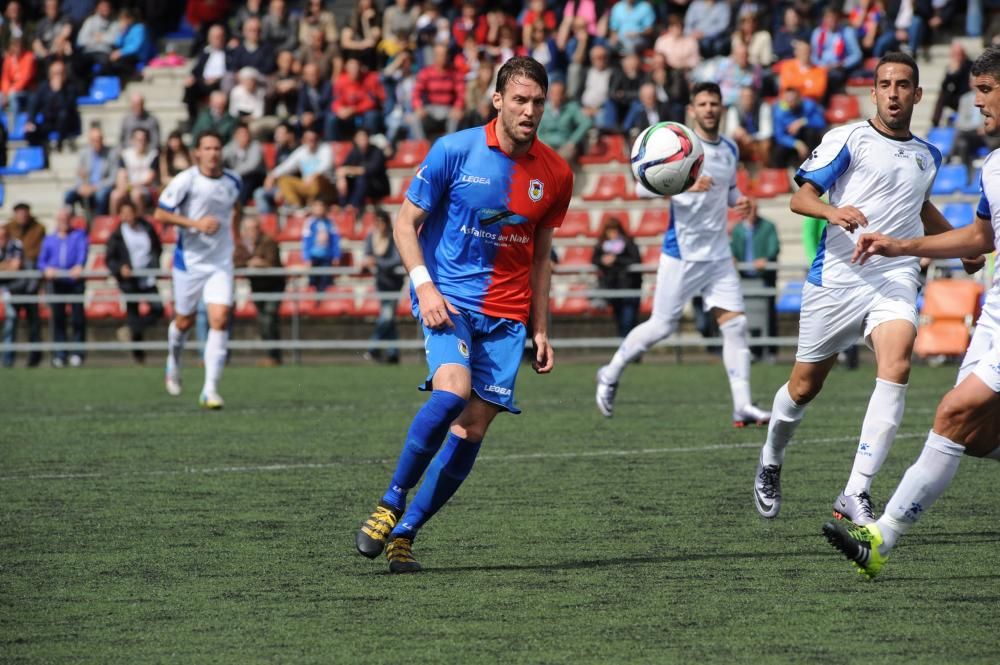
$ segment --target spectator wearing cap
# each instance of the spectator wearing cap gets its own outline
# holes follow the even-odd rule
[[[362,128],[354,134],[352,148],[345,158],[344,163],[335,169],[336,185],[340,205],[358,210],[362,209],[366,200],[376,203],[389,194],[390,186],[386,170],[386,161],[385,154],[381,149],[370,143],[368,132]]]
[[[129,99],[129,110],[122,119],[119,137],[119,145],[126,145],[134,130],[140,128],[145,129],[152,145],[159,145],[161,141],[160,126],[158,119],[145,108],[145,98],[139,93],[133,93]]]
[[[544,143],[557,151],[563,158],[572,163],[582,151],[585,137],[592,124],[591,118],[583,112],[580,106],[576,101],[566,98],[566,85],[560,80],[552,80],[549,85],[548,98],[545,112],[538,127],[538,138]]]
[[[291,16],[287,10],[285,0],[270,0],[267,13],[261,20],[261,40],[270,46],[273,52],[278,53],[282,51],[293,51],[298,48],[299,36],[299,23],[298,18]]]
[[[798,41],[810,41],[810,31],[803,23],[802,17],[794,7],[789,7],[784,10],[782,24],[776,32],[772,41],[772,47],[776,58],[780,61],[795,58],[794,43]]]
[[[24,43],[22,37],[17,37],[10,40],[0,73],[0,106],[10,111],[11,115],[14,117],[26,110],[34,83],[36,68],[36,62],[34,53],[24,48]]]
[[[146,25],[140,21],[136,10],[129,7],[125,7],[119,11],[118,25],[118,34],[114,42],[113,49],[108,57],[108,71],[123,81],[127,81],[136,75],[136,69],[139,65],[143,65],[151,59],[155,52],[155,45],[149,34]]]
[[[723,0],[694,0],[689,6],[684,18],[684,32],[691,37],[698,41],[701,57],[710,58],[722,54],[729,43],[729,29],[731,18],[731,13],[729,3]]]
[[[46,82],[35,91],[28,106],[29,122],[24,126],[30,145],[47,146],[51,134],[55,135],[56,140],[60,145],[65,140],[79,135],[81,122],[76,100],[78,94],[75,85],[67,80],[65,63],[57,61],[50,65]]]
[[[271,73],[276,68],[276,60],[274,52],[270,45],[261,41],[261,22],[259,18],[252,17],[247,19],[242,28],[242,40],[231,52],[231,66],[233,71],[239,71],[248,66],[265,75]]]
[[[248,203],[254,191],[263,184],[266,172],[262,146],[252,135],[248,127],[242,124],[236,127],[232,140],[226,144],[223,150],[223,163],[225,167],[233,171],[239,175],[242,182],[241,201],[244,205]]]
[[[304,131],[307,127],[323,133],[332,102],[332,87],[330,81],[321,77],[319,67],[314,63],[303,64],[301,75],[301,84],[298,90],[295,111],[299,126]]]
[[[275,167],[267,176],[264,183],[264,189],[270,189],[276,184],[285,202],[293,207],[301,208],[318,199],[326,203],[332,202],[336,196],[336,190],[330,175],[332,171],[332,152],[329,145],[320,142],[318,133],[314,130],[306,130],[302,137],[301,145]]]
[[[89,244],[87,234],[84,230],[71,228],[72,212],[68,207],[61,207],[55,214],[55,231],[44,238],[38,261],[38,268],[48,283],[50,295],[48,300],[52,315],[53,341],[58,344],[65,344],[67,340],[67,306],[69,310],[73,333],[72,342],[76,345],[83,345],[86,335],[86,323],[83,300],[69,302],[62,300],[59,296],[83,297],[86,282],[80,277],[86,264]],[[80,346],[76,346],[70,351],[59,349],[53,353],[52,366],[59,368],[65,365],[69,352],[69,364],[74,367],[82,365],[85,353]]]
[[[81,203],[89,220],[95,215],[104,215],[108,213],[110,195],[115,183],[120,156],[117,149],[106,146],[101,126],[92,126],[88,131],[87,146],[79,152],[76,183],[73,189],[66,192],[63,203],[71,208],[77,203]]]
[[[233,71],[231,55],[225,44],[226,34],[222,25],[213,25],[208,29],[206,45],[199,54],[189,76],[185,80],[184,102],[187,107],[189,121],[193,122],[197,116],[199,106],[210,93],[222,88],[227,77]]]
[[[61,12],[59,0],[45,0],[43,7],[43,17],[35,23],[34,36],[31,47],[38,62],[44,71],[47,67],[48,63],[57,58],[67,59],[71,57],[73,53],[72,35],[73,31],[73,25],[69,16]]]
[[[80,28],[76,38],[76,51],[72,59],[74,76],[75,80],[87,83],[91,80],[95,66],[100,68],[107,64],[119,34],[119,24],[115,21],[110,0],[99,0],[94,9],[94,13],[87,17]]]
[[[638,53],[647,48],[653,35],[653,29],[656,18],[655,12],[647,0],[621,0],[612,7],[609,19],[609,40],[611,47],[624,54],[631,53]]]
[[[21,270],[36,270],[46,229],[31,215],[30,205],[22,202],[14,206],[12,219],[6,226],[7,237],[21,244]],[[5,346],[12,344],[16,341],[16,329],[22,313],[27,322],[28,328],[29,342],[36,343],[41,341],[41,330],[38,300],[31,302],[7,303],[3,331],[3,342]],[[40,282],[35,278],[25,278],[6,285],[11,295],[22,296],[37,296]],[[29,353],[28,366],[35,367],[40,363],[42,355],[38,350]],[[11,351],[4,351],[3,362],[4,367],[12,367],[15,361],[15,353]]]
[[[333,136],[335,140],[348,140],[359,126],[373,134],[381,131],[382,119],[381,109],[385,101],[385,91],[376,72],[364,70],[361,63],[357,58],[349,57],[345,63],[344,70],[333,84],[333,101],[331,106],[330,127],[328,134]]]
[[[231,139],[238,120],[228,112],[227,94],[221,91],[214,91],[209,96],[209,103],[200,113],[194,123],[191,132],[194,137],[198,137],[202,132],[213,131],[219,134],[226,143]]]
[[[245,214],[240,223],[240,235],[234,249],[234,268],[269,269],[282,267],[279,249],[275,240],[261,230],[259,218],[252,214]],[[280,300],[253,298],[256,307],[259,333],[263,341],[280,341]],[[280,293],[284,291],[286,280],[285,275],[254,275],[249,277],[252,295],[259,295]],[[281,350],[277,347],[267,350],[267,356],[259,361],[257,365],[270,367],[280,365],[282,361]]]
[[[265,115],[265,90],[262,84],[262,78],[260,72],[252,67],[243,67],[237,73],[237,84],[230,92],[228,112],[232,116],[239,119],[259,119]]]
[[[828,73],[826,69],[813,63],[811,46],[808,41],[794,41],[794,59],[784,60],[778,63],[779,77],[779,89],[783,91],[789,88],[797,88],[802,97],[816,101],[820,101],[826,98],[828,79]]]
[[[843,23],[842,17],[838,9],[831,7],[824,10],[821,24],[814,29],[810,39],[813,63],[828,70],[828,94],[838,93],[843,91],[850,73],[862,62],[862,54],[854,28]]]

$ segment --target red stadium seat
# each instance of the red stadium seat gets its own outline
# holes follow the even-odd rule
[[[353,287],[335,286],[327,290],[326,297],[318,300],[314,313],[315,316],[326,317],[338,317],[348,315],[353,306]]]
[[[782,168],[770,168],[762,169],[758,174],[756,180],[750,189],[749,194],[757,198],[770,198],[791,192],[791,183],[786,169]]]
[[[244,302],[236,305],[234,309],[234,316],[238,319],[254,319],[257,317],[258,311],[255,304],[251,299],[248,299]]]
[[[375,227],[376,219],[375,212],[369,211],[364,214],[357,227],[355,235],[353,239],[360,241],[365,240]]]
[[[430,148],[429,142],[425,140],[404,140],[399,142],[396,153],[387,163],[387,168],[415,168],[426,156]]]
[[[283,228],[279,232],[276,238],[278,242],[295,242],[301,240],[306,218],[296,215],[286,217]]]
[[[562,257],[559,262],[560,265],[571,266],[583,266],[592,264],[593,252],[593,247],[589,246],[570,246],[565,248]]]
[[[262,232],[272,237],[272,239],[276,238],[279,232],[277,216],[273,213],[266,213],[259,216],[261,229]]]
[[[841,94],[835,94],[830,97],[825,116],[828,123],[833,124],[843,124],[861,117],[860,107],[857,96]]]
[[[349,315],[357,317],[375,317],[379,314],[380,305],[379,301],[374,297],[374,286],[364,290],[360,304],[356,300],[348,301],[351,305]]]
[[[103,270],[107,270],[106,255],[104,252],[98,252],[90,251],[90,260],[86,269],[96,271]],[[103,277],[98,279],[104,279]]]
[[[633,232],[633,237],[655,237],[661,235],[667,230],[670,220],[669,209],[665,208],[648,209],[643,211],[640,221],[638,225]]]
[[[85,218],[81,216],[74,216],[71,221],[71,228],[75,230],[87,230],[87,222]]]
[[[746,194],[750,192],[751,188],[751,180],[749,172],[745,168],[741,168],[737,171],[736,180],[737,186],[740,192]]]
[[[863,64],[859,74],[848,79],[847,84],[850,87],[865,87],[869,88],[873,86],[874,82],[873,73],[878,62],[878,58],[872,57],[866,59]]]
[[[333,165],[337,166],[341,166],[349,153],[353,147],[353,143],[349,141],[334,141],[330,143],[332,152]]]
[[[618,219],[626,230],[631,234],[631,225],[630,216],[628,210],[610,210],[604,212],[601,216],[597,231],[596,232],[594,237],[598,237],[608,220],[613,217]]]
[[[107,318],[118,319],[123,319],[126,315],[120,299],[120,292],[116,289],[100,289],[94,291],[91,295],[91,302],[85,308],[85,315],[87,319],[103,319]]]
[[[348,214],[342,212],[334,217],[333,221],[338,235],[343,239],[353,240],[355,236],[356,219],[354,214]]]
[[[117,221],[112,216],[98,216],[93,219],[89,236],[89,241],[91,245],[100,245],[105,244],[117,225]]]
[[[610,134],[601,137],[597,142],[590,146],[585,154],[578,158],[578,162],[583,165],[603,164],[607,164],[615,162],[624,163],[628,162],[624,138],[619,134]]]
[[[582,197],[584,201],[610,201],[616,199],[624,199],[628,197],[628,189],[625,174],[621,173],[604,173],[599,176],[596,186],[592,192]]]
[[[403,293],[398,302],[396,309],[396,315],[399,317],[412,317],[412,308],[409,293],[408,291]]]
[[[642,262],[644,265],[659,266],[660,255],[662,254],[662,245],[657,244],[655,245],[648,245],[644,250],[642,256]]]
[[[412,180],[412,177],[406,177],[402,182],[399,189],[383,200],[384,203],[390,205],[397,205],[402,203],[405,197],[406,192],[408,189]]]
[[[283,300],[279,308],[279,315],[283,318],[288,318],[293,316],[296,311],[303,316],[309,316],[313,315],[316,309],[315,291],[311,289],[300,288],[291,290],[287,293],[294,294],[299,294],[298,299],[294,300],[290,299]],[[305,298],[300,294],[308,294]]]
[[[307,265],[302,256],[301,250],[297,249],[289,251],[283,263],[286,267],[301,266]]]
[[[157,229],[162,244],[176,244],[177,240],[177,227],[172,224],[167,225],[163,225]]]
[[[557,228],[554,235],[558,238],[571,238],[579,236],[585,236],[592,237],[589,212],[585,210],[568,210],[560,227]]]
[[[583,294],[586,290],[586,286],[582,285],[573,285],[565,295],[557,298],[552,308],[553,314],[560,316],[581,316],[591,314],[594,309],[589,298]]]

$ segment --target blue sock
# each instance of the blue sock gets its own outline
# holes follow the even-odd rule
[[[399,510],[405,509],[407,492],[415,486],[424,473],[435,454],[439,450],[451,424],[461,413],[467,403],[465,399],[453,393],[441,390],[434,390],[431,394],[430,398],[417,413],[411,423],[404,446],[388,489],[382,498],[382,502]]]
[[[481,446],[481,442],[470,442],[451,433],[445,444],[428,469],[427,474],[412,503],[393,531],[391,535],[414,538],[418,529],[438,511],[454,494],[470,472]]]

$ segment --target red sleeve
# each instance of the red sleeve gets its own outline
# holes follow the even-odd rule
[[[564,166],[563,177],[560,183],[559,193],[559,197],[548,212],[542,222],[543,226],[549,228],[558,228],[562,224],[570,202],[572,197],[574,180],[573,173],[569,168]]]
[[[485,16],[480,16],[477,23],[474,33],[477,44],[486,46],[489,28]]]

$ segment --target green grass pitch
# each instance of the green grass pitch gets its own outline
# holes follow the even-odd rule
[[[951,489],[896,550],[881,578],[866,582],[826,544],[819,531],[850,469],[859,425],[873,384],[872,368],[835,372],[809,412],[785,464],[783,513],[772,523],[756,517],[750,487],[763,429],[732,430],[728,389],[720,366],[647,363],[630,369],[622,381],[615,419],[606,422],[593,407],[593,365],[564,363],[548,378],[523,370],[517,396],[524,415],[498,417],[472,475],[453,500],[423,531],[414,548],[425,574],[390,577],[383,559],[372,562],[353,553],[353,532],[385,488],[409,420],[423,400],[416,389],[423,367],[319,366],[271,370],[231,367],[223,378],[224,412],[204,414],[195,406],[201,373],[189,370],[183,398],[166,396],[158,369],[13,370],[0,376],[0,662],[628,663],[997,662],[1000,657],[1000,526],[998,463],[966,458]],[[915,369],[900,437],[872,492],[880,506],[920,448],[938,400],[954,380],[955,368]],[[767,405],[788,367],[754,367],[754,394]]]

